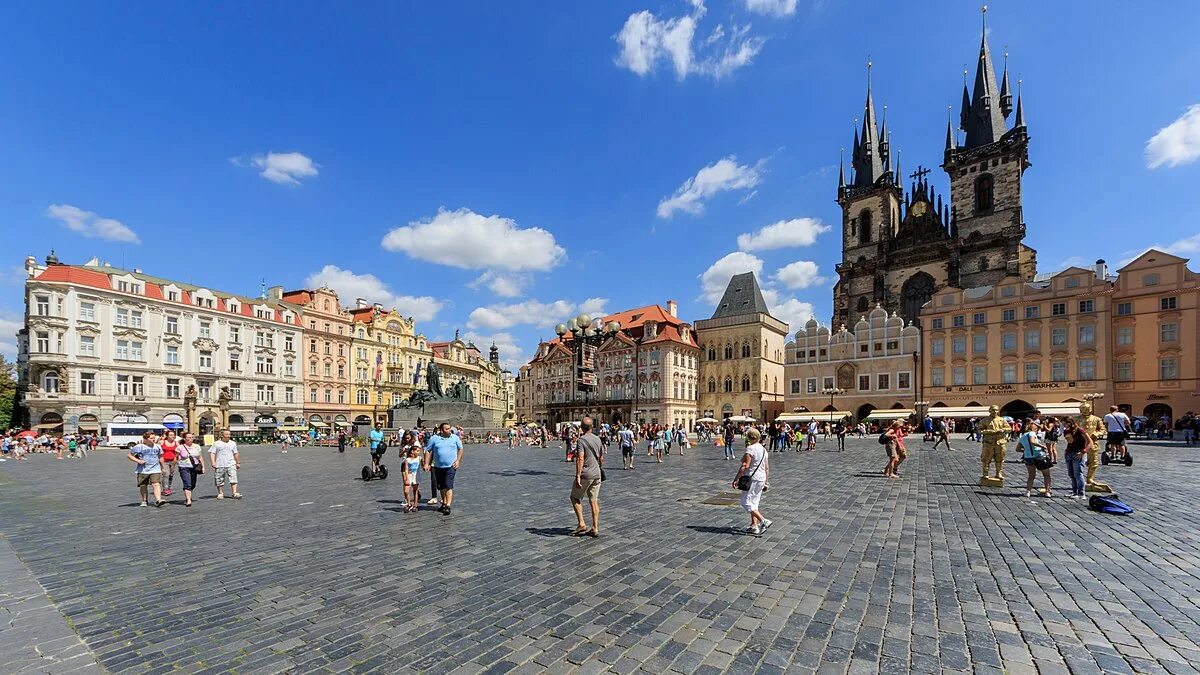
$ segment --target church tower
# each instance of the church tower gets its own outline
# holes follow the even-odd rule
[[[1013,128],[1009,129],[1006,121],[1014,110],[1005,54],[1005,63],[1001,82],[998,86],[984,25],[973,88],[969,93],[964,81],[958,127],[966,135],[960,145],[954,128],[948,123],[943,168],[949,177],[952,205],[951,232],[961,243],[958,286],[967,288],[994,284],[1009,275],[1032,279],[1036,269],[1036,251],[1022,243],[1025,233],[1022,206],[1022,175],[1030,165],[1028,157],[1028,135],[1022,102],[1018,91]]]
[[[840,164],[837,200],[842,209],[843,258],[838,266],[839,280],[834,289],[834,310],[836,323],[846,323],[884,299],[885,292],[886,243],[895,233],[898,226],[902,192],[896,180],[885,113],[882,130],[878,127],[871,83],[871,64],[868,62],[868,82],[861,129],[856,125],[851,156],[852,164],[852,179],[847,183],[843,159]]]

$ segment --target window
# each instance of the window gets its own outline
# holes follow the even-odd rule
[[[975,214],[985,214],[991,212],[994,207],[993,196],[994,198],[994,180],[991,174],[984,173],[977,178],[975,182]]]
[[[128,396],[130,393],[130,375],[116,374],[115,389],[117,394],[123,396]]]
[[[1077,288],[1080,284],[1080,279],[1077,277],[1071,277],[1066,279],[1065,284],[1065,288]]]
[[[1035,319],[1039,318],[1040,310],[1040,306],[1027,306],[1024,313],[1025,319]]]
[[[95,303],[91,302],[80,302],[79,318],[81,321],[94,322],[96,321],[95,314]]]
[[[256,386],[256,396],[258,401],[267,403],[274,402],[274,386],[260,384]]]
[[[118,340],[116,344],[116,359],[138,361],[142,360],[142,349],[143,345],[140,341]]]
[[[944,354],[944,338],[936,338],[931,341],[931,352],[933,356],[940,356]]]
[[[1160,342],[1176,342],[1178,339],[1178,324],[1174,323],[1165,323],[1160,325]]]
[[[1052,306],[1052,316],[1061,316],[1066,315],[1066,303],[1053,303]]]
[[[231,313],[240,314],[240,304],[235,300],[229,299],[231,300],[227,300],[227,310]]]
[[[179,351],[177,346],[171,345],[167,345],[165,352],[165,358],[164,362],[169,365],[179,365]]]
[[[1010,364],[1002,364],[1001,373],[1001,381],[1005,384],[1015,384],[1017,380],[1016,369],[1016,364]]]
[[[1143,276],[1143,285],[1147,286],[1151,286],[1156,285],[1160,283],[1160,275],[1156,273],[1151,273]]]
[[[1002,321],[1007,322],[1016,320],[1016,309],[1003,309],[1002,312]]]
[[[966,340],[965,336],[954,336],[952,339],[952,354],[957,355],[962,355],[966,353]]]
[[[285,387],[285,394],[284,398],[286,403],[290,404],[295,402],[295,398],[294,387]],[[398,402],[396,394],[393,394],[393,405],[396,405]]]
[[[1017,347],[1017,340],[1016,333],[1010,331],[1002,334],[1001,339],[1001,343],[1002,351],[1015,351]]]
[[[931,379],[931,386],[944,386],[944,368],[934,368],[930,370]]]
[[[255,313],[257,318],[264,319],[274,319],[274,312],[271,310],[260,309],[256,309]]]
[[[309,397],[310,402],[315,403],[318,401],[317,388],[311,388],[310,391],[310,399]]]
[[[868,210],[864,210],[859,214],[858,222],[859,244],[865,244],[870,243],[872,234],[871,230],[872,224],[872,213]]]
[[[732,392],[733,389],[732,384],[732,380],[730,377],[726,377],[724,381],[724,392]]]
[[[171,289],[167,291],[167,301],[178,302],[180,297],[179,291]]]
[[[1094,312],[1094,300],[1089,299],[1079,301],[1078,306],[1078,311],[1081,313],[1090,313]]]
[[[144,397],[145,393],[144,388],[144,376],[132,376],[131,381],[131,394],[135,397]]]
[[[211,338],[211,323],[208,321],[201,321],[199,325],[199,337],[204,338]]]
[[[743,376],[741,384],[741,391],[746,392],[750,391],[750,378],[747,376]]]
[[[296,373],[295,372],[294,362],[290,359],[286,360],[285,359],[283,372],[284,376],[289,377],[294,377]]]
[[[197,381],[198,398],[202,401],[209,401],[211,397],[211,382],[203,381]]]
[[[50,297],[46,295],[37,295],[35,298],[35,311],[37,316],[50,316]]]
[[[339,364],[337,368],[337,376],[339,379],[343,379],[346,377],[345,364]]]
[[[179,335],[178,321],[178,317],[174,316],[167,316],[165,319],[165,324],[164,333],[172,335]]]
[[[986,323],[986,313],[982,312],[973,313],[972,322],[975,325],[982,325]]]
[[[1114,376],[1116,381],[1127,382],[1133,380],[1133,363],[1130,361],[1121,361],[1116,363]]]
[[[274,334],[270,332],[257,331],[255,337],[255,344],[257,347],[274,348]]]
[[[834,378],[827,376],[823,378],[823,389],[830,389],[834,388]]]
[[[1040,349],[1040,331],[1036,330],[1027,330],[1025,333],[1025,349],[1028,351],[1036,350]]]
[[[965,315],[957,315],[952,318],[952,327],[961,327],[965,325]]]
[[[1177,297],[1173,296],[1169,296],[1160,298],[1160,311],[1167,311],[1177,309]]]
[[[57,372],[53,371],[48,371],[43,377],[42,388],[45,393],[51,394],[55,394],[59,393],[59,389],[60,381]]]
[[[283,347],[285,351],[295,351],[294,342],[294,336],[291,334],[286,334],[284,337],[284,347]]]
[[[80,389],[79,393],[82,395],[96,395],[96,373],[84,372],[80,374],[79,384],[80,382]]]
[[[257,356],[256,359],[256,373],[263,374],[274,374],[274,361],[272,357]]]
[[[340,404],[345,403],[346,395],[345,390],[338,389],[337,402]]]
[[[1051,363],[1051,381],[1060,382],[1066,381],[1068,377],[1067,372],[1067,363],[1064,361],[1056,361]]]
[[[886,349],[890,351],[898,350],[899,346],[899,342],[895,340],[889,340],[886,344]],[[822,350],[822,354],[824,357],[824,350]]]
[[[1117,303],[1116,308],[1116,314],[1119,316],[1123,316],[1132,315],[1132,302],[1123,302]]]
[[[1078,369],[1078,378],[1081,380],[1095,380],[1095,359],[1079,359],[1077,363]]]
[[[890,390],[890,374],[884,373],[877,375],[877,389],[883,391]]]
[[[1054,347],[1062,347],[1067,345],[1067,329],[1063,327],[1051,328],[1051,345]]]
[[[1124,346],[1128,346],[1133,344],[1133,327],[1122,327],[1117,329],[1116,340],[1117,345]]]
[[[95,339],[93,336],[80,336],[80,340],[79,355],[82,356],[92,357],[96,356],[95,349]]]
[[[341,357],[345,356],[345,345],[340,343],[339,342],[337,350],[337,354],[340,358]]]
[[[1040,363],[1026,363],[1024,367],[1024,381],[1027,383],[1035,383],[1039,381],[1040,373]]]
[[[1007,286],[1002,288],[1001,289],[1001,297],[1013,297],[1015,294],[1015,287],[1011,286]]]
[[[957,386],[961,386],[965,385],[966,381],[965,367],[961,366],[956,366],[952,368],[952,385]]]
[[[744,342],[741,349],[741,354],[743,358],[749,358],[751,354],[750,344]]]
[[[931,320],[931,329],[942,329],[944,326],[944,322],[943,318],[935,318]]]
[[[175,399],[180,397],[180,379],[176,378],[166,378],[166,394],[167,398]]]
[[[1179,378],[1178,360],[1175,358],[1164,358],[1159,361],[1160,376],[1160,380],[1175,380]]]
[[[806,382],[806,393],[811,394],[815,394],[817,391],[817,378],[808,378]]]
[[[199,351],[199,368],[211,370],[212,368],[212,351]]]
[[[325,355],[331,355],[331,343],[328,341],[324,341],[324,351]]]
[[[986,335],[974,335],[972,338],[972,350],[974,354],[986,354]]]
[[[972,385],[983,385],[987,383],[986,366],[976,365],[972,367]]]
[[[791,382],[791,394],[801,394],[801,383],[799,379],[792,379]],[[711,392],[715,387],[715,383],[712,379],[709,382],[710,387],[709,391]]]
[[[356,400],[359,405],[365,405],[369,403],[368,393],[366,389],[361,389],[357,391]]]
[[[50,337],[49,332],[43,331],[36,332],[35,347],[35,353],[50,353]]]
[[[1095,339],[1095,329],[1094,325],[1080,325],[1078,328],[1078,346],[1089,346],[1094,345]]]
[[[230,384],[229,388],[230,390],[231,398],[238,401],[242,400],[241,383],[235,382]]]
[[[864,375],[859,375],[858,380],[858,391],[870,391],[870,386],[871,380],[870,375]]]
[[[331,372],[332,365],[327,361],[324,365],[324,377],[331,377]]]

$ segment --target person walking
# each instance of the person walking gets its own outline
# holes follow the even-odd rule
[[[834,431],[837,441],[838,451],[841,452],[845,451],[845,440],[847,433],[847,427],[844,420],[839,420],[834,423]]]
[[[419,472],[422,463],[421,454],[421,447],[412,431],[405,431],[401,438],[399,451],[401,459],[402,476],[404,488],[404,500],[401,507],[407,512],[417,512],[420,501],[419,480]]]
[[[231,435],[229,429],[223,429],[220,433],[221,438],[209,447],[210,461],[214,474],[214,480],[217,492],[216,499],[224,499],[224,483],[229,482],[232,499],[241,499],[242,495],[238,490],[238,476],[237,472],[240,467],[240,458],[236,442],[231,439]]]
[[[897,470],[900,461],[899,457],[902,440],[901,421],[897,419],[892,421],[889,427],[881,435],[880,441],[885,446],[885,450],[887,457],[887,461],[883,472],[885,477],[890,478],[895,478],[900,476]]]
[[[600,515],[599,493],[603,477],[603,467],[604,450],[599,440],[592,430],[593,420],[589,417],[584,417],[581,423],[581,435],[578,442],[575,464],[575,478],[569,499],[578,522],[572,536],[586,535],[595,538],[600,536],[599,529]],[[588,530],[585,523],[582,502],[585,496],[589,502],[593,526]]]
[[[815,419],[811,419],[807,428],[807,449],[810,451],[816,451],[817,437],[819,433],[819,426]]]
[[[949,443],[949,433],[947,423],[945,418],[940,418],[933,422],[934,445],[932,449],[936,450],[940,444],[944,444],[947,451],[952,450]]]
[[[651,444],[657,460],[657,463],[663,463],[663,458],[664,440],[660,431],[656,428],[652,428],[649,433],[651,437]]]
[[[288,453],[289,447],[292,443],[291,434],[286,432],[281,435],[281,442],[282,444],[281,453],[284,454]]]
[[[760,535],[773,523],[761,513],[760,506],[762,495],[766,489],[769,473],[768,453],[761,443],[761,434],[757,429],[751,428],[745,432],[746,448],[741,463],[732,483],[732,487],[741,491],[741,503],[743,508],[750,516],[750,526],[747,531],[754,535]]]
[[[622,455],[623,465],[623,469],[634,470],[634,448],[636,441],[634,433],[628,424],[621,424],[618,429],[617,434]]]
[[[1126,442],[1130,431],[1130,421],[1128,416],[1119,410],[1118,406],[1112,405],[1103,419],[1107,432],[1106,444],[1111,451],[1110,461],[1125,461],[1128,453]]]
[[[734,459],[734,451],[733,447],[735,440],[735,431],[733,425],[727,422],[725,423],[723,433],[724,460]]]
[[[1093,450],[1093,440],[1090,434],[1080,427],[1074,417],[1064,417],[1064,433],[1063,437],[1066,443],[1066,456],[1068,472],[1071,481],[1072,489],[1071,497],[1076,499],[1085,497],[1084,469],[1083,465],[1087,454]]]
[[[196,477],[204,472],[203,454],[201,446],[194,442],[194,436],[192,432],[184,431],[182,442],[177,447],[178,470],[183,487],[185,502],[184,507],[192,507],[192,496],[195,489]]]
[[[1037,438],[1038,424],[1031,418],[1027,418],[1024,423],[1022,433],[1019,437],[1017,442],[1022,451],[1022,458],[1027,468],[1026,498],[1032,497],[1033,486],[1036,472],[1040,470],[1043,477],[1043,493],[1046,498],[1051,497],[1051,481],[1049,456],[1045,445]]]
[[[135,474],[140,497],[140,507],[148,507],[148,491],[152,490],[156,507],[162,507],[164,503],[161,492],[162,487],[161,474],[161,448],[157,443],[157,438],[154,432],[147,431],[143,434],[142,441],[129,450],[126,457],[136,464]]]
[[[338,431],[337,441],[338,453],[344,453],[346,448],[347,438],[345,432],[341,430]]]
[[[441,504],[439,511],[446,515],[450,515],[452,506],[455,475],[461,464],[463,445],[460,437],[451,433],[451,428],[448,422],[440,424],[439,433],[431,435],[426,445],[426,467],[436,478],[436,483],[441,495]]]
[[[160,445],[162,452],[161,458],[163,471],[165,475],[165,487],[163,490],[163,496],[169,496],[173,494],[173,480],[177,464],[177,452],[178,444],[175,431],[169,429],[165,433]]]
[[[1044,431],[1044,440],[1052,465],[1056,465],[1058,460],[1057,446],[1059,438],[1061,434],[1061,429],[1058,420],[1054,417],[1047,417],[1045,421]]]

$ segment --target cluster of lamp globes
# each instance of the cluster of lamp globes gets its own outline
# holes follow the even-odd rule
[[[600,335],[613,335],[620,331],[621,327],[619,322],[611,321],[606,324],[598,317],[594,319],[584,312],[566,323],[560,323],[556,325],[555,332],[560,338],[569,332],[575,334],[582,333],[583,337],[591,338]]]

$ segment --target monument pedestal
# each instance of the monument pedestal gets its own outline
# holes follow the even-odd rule
[[[397,407],[389,409],[389,427],[411,429],[423,422],[428,428],[445,422],[468,429],[486,428],[483,412],[478,404],[459,401],[435,400],[426,402],[419,407]]]
[[[1003,478],[1000,478],[985,476],[979,478],[979,487],[988,487],[1001,488],[1004,486],[1004,482]]]

